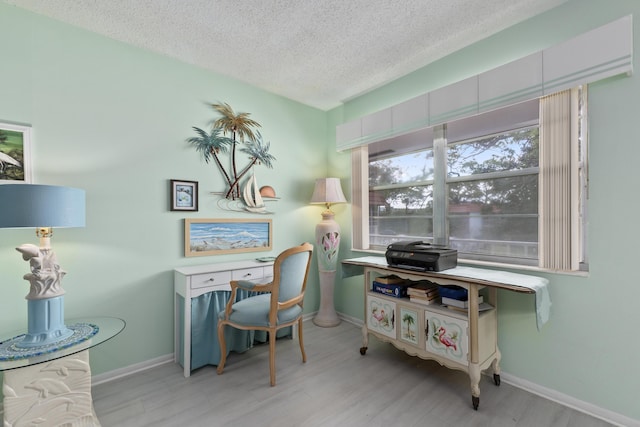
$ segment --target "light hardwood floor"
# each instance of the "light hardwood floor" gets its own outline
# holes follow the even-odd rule
[[[366,356],[358,353],[362,342],[360,327],[344,322],[334,328],[321,328],[308,321],[304,325],[307,363],[302,364],[297,340],[278,339],[276,354],[277,386],[269,387],[268,345],[258,345],[244,354],[230,353],[223,375],[217,375],[213,365],[193,371],[190,378],[184,378],[179,364],[167,364],[116,380],[94,386],[93,395],[96,412],[103,427],[152,426],[156,427],[243,426],[313,427],[326,426],[359,427],[417,426],[442,427],[486,426],[491,427],[602,427],[610,424],[506,384],[495,386],[489,376],[482,377],[479,411],[472,409],[468,376],[462,372],[447,369],[434,362],[411,357],[391,345],[371,338]]]

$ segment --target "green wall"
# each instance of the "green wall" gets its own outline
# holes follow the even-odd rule
[[[505,373],[627,417],[640,420],[640,408],[637,404],[640,372],[637,367],[640,343],[637,338],[640,316],[636,303],[640,298],[637,274],[637,243],[640,239],[640,228],[637,221],[640,202],[636,196],[640,173],[637,161],[640,156],[637,126],[640,115],[640,76],[622,76],[601,81],[589,86],[590,176],[588,232],[590,271],[587,277],[556,274],[539,274],[549,279],[553,305],[551,320],[539,333],[536,328],[533,297],[500,291],[499,343],[502,354],[502,368]],[[447,85],[556,44],[629,14],[640,16],[640,3],[636,0],[571,0],[563,5],[446,57],[407,76],[349,102],[329,113],[331,125],[339,124],[393,105],[425,92]],[[336,298],[338,311],[361,319],[363,311],[362,277],[345,279],[339,284]],[[349,156],[329,150],[330,171],[336,173],[349,167]],[[350,229],[349,210],[339,216],[343,229]],[[634,45],[640,47],[640,28],[634,20]],[[341,255],[355,258],[363,253],[349,252],[346,244]],[[636,54],[635,69],[639,68]]]
[[[99,374],[173,353],[173,269],[182,266],[275,255],[285,248],[314,239],[314,226],[320,219],[321,207],[309,205],[315,178],[326,176],[327,113],[268,93],[231,79],[0,3],[0,120],[30,124],[33,128],[34,183],[75,186],[87,190],[87,227],[56,230],[52,242],[61,264],[68,273],[63,282],[66,292],[65,311],[68,318],[101,315],[125,318],[128,325],[122,334],[91,352],[93,372]],[[244,111],[261,124],[264,139],[271,142],[271,152],[276,158],[273,169],[256,166],[255,173],[260,185],[273,185],[280,200],[269,205],[276,213],[264,216],[220,210],[211,192],[225,190],[222,176],[213,164],[205,164],[185,140],[193,135],[192,126],[207,128],[214,113],[207,103],[228,102],[236,112]],[[184,258],[183,219],[188,218],[272,218],[275,246],[271,252]],[[14,248],[24,242],[38,243],[33,230],[0,230],[0,326],[6,332],[26,328],[28,282],[22,279],[29,267]],[[200,208],[197,213],[169,212],[169,179],[196,180],[200,185]],[[311,275],[305,310],[312,313],[318,306],[318,275]]]
[[[184,141],[192,135],[191,126],[206,127],[213,114],[207,103],[227,102],[237,111],[247,111],[263,126],[262,132],[277,160],[274,169],[257,168],[259,183],[273,185],[281,199],[274,206],[274,249],[270,255],[305,240],[311,241],[321,208],[308,205],[315,177],[338,176],[349,199],[350,155],[335,152],[335,126],[545,48],[631,13],[640,14],[640,1],[569,0],[566,4],[464,49],[329,112],[323,112],[268,93],[231,79],[65,25],[0,3],[0,120],[33,125],[33,162],[35,183],[77,186],[87,191],[87,228],[57,230],[52,242],[63,267],[69,272],[64,281],[67,317],[104,315],[126,318],[128,327],[120,336],[92,350],[92,365],[95,375],[173,353],[173,267],[250,258],[256,254],[183,258],[183,218],[256,217],[219,210],[210,192],[222,190],[222,178],[212,165],[205,165]],[[590,171],[589,228],[590,271],[588,277],[548,274],[553,303],[551,320],[539,333],[536,328],[532,296],[500,292],[499,338],[503,372],[627,417],[640,419],[640,408],[636,403],[640,373],[635,365],[640,349],[640,341],[636,339],[640,316],[634,304],[640,297],[634,266],[640,233],[635,221],[640,202],[635,196],[640,171],[635,162],[640,155],[635,128],[640,112],[640,79],[635,76],[612,78],[590,86]],[[36,239],[30,230],[0,230],[0,324],[5,332],[26,326],[27,282],[21,279],[28,267],[13,248]],[[184,179],[200,181],[200,211],[192,214],[169,212],[168,179]],[[337,281],[336,302],[338,312],[362,320],[363,304],[361,277]],[[351,232],[350,205],[335,205],[336,216],[346,237]],[[306,302],[307,313],[318,309],[317,276],[312,274]],[[341,245],[341,258],[363,255],[351,251],[348,237]],[[640,31],[635,24],[635,45],[640,46]]]

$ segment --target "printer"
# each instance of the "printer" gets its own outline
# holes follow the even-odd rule
[[[387,248],[385,256],[388,265],[393,267],[421,271],[440,271],[457,267],[457,250],[431,244],[427,242],[417,241],[401,241],[392,243]]]

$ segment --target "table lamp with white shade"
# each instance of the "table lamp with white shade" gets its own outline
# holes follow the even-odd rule
[[[324,204],[327,208],[322,213],[322,221],[317,224],[315,232],[317,257],[318,261],[320,284],[320,306],[318,312],[312,321],[317,325],[323,327],[330,327],[337,326],[340,322],[334,307],[333,297],[336,269],[340,240],[340,227],[334,219],[334,214],[330,208],[332,204],[345,203],[346,199],[342,191],[339,178],[321,178],[316,180],[314,191],[311,200],[311,204]]]
[[[2,203],[0,210],[0,228],[35,228],[40,241],[39,246],[32,244],[24,244],[16,248],[22,255],[23,259],[29,262],[30,272],[23,276],[30,284],[30,293],[26,296],[28,312],[28,333],[14,344],[17,348],[38,348],[55,345],[70,338],[75,333],[64,324],[64,291],[60,283],[66,272],[62,270],[51,247],[52,227],[85,227],[85,190],[67,187],[29,184],[0,184],[0,199]]]

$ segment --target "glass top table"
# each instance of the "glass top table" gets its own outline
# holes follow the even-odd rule
[[[91,325],[95,330],[89,338],[79,342],[63,348],[47,350],[41,354],[9,360],[5,359],[0,360],[0,371],[5,371],[34,365],[47,362],[78,353],[96,346],[109,340],[117,335],[124,329],[126,324],[124,320],[112,317],[94,317],[92,318],[81,318],[64,320],[67,326],[76,325]],[[0,345],[25,334],[24,330],[11,334],[2,334],[0,337]]]

